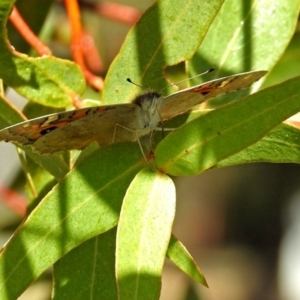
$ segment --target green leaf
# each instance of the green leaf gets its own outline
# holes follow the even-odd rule
[[[21,122],[25,120],[25,116],[17,109],[10,104],[6,98],[0,96],[0,129],[2,129],[13,124],[15,124]]]
[[[14,88],[21,94],[27,98],[38,103],[54,107],[65,107],[72,104],[73,96],[82,94],[85,89],[85,81],[81,71],[77,65],[71,61],[59,59],[51,56],[45,57],[33,58],[15,51],[11,48],[7,40],[6,32],[5,28],[8,16],[13,7],[14,1],[10,0],[2,0],[0,3],[0,53],[0,77],[10,86]]]
[[[170,238],[173,221],[175,214],[175,189],[172,180],[167,176],[161,173],[154,173],[144,168],[135,178],[132,182],[125,196],[120,216],[117,235],[116,256],[116,274],[119,299],[159,299],[161,284],[161,274],[164,260]]]
[[[54,265],[54,284],[53,299],[70,299],[85,300],[88,298],[111,300],[117,300],[117,289],[115,275],[115,253],[116,227],[104,233],[85,242],[71,251],[61,259]]]
[[[226,159],[221,161],[214,166],[217,167],[222,167],[239,164],[260,162],[283,163],[295,163],[300,164],[300,148],[299,144],[300,136],[300,130],[291,126],[285,124],[281,124],[274,129],[267,135],[261,140],[242,151]]]
[[[234,0],[226,0],[204,39],[198,52],[188,64],[191,74],[196,74],[213,66],[217,68],[216,72],[211,74],[211,79],[245,71],[265,69],[268,70],[272,69],[285,50],[293,35],[298,19],[300,4],[300,0],[294,0],[288,1],[280,0],[275,2],[272,0],[250,0],[246,1]]]
[[[177,266],[184,272],[191,277],[191,278],[207,287],[208,287],[206,280],[196,263],[187,250],[179,240],[173,235],[172,235],[170,240],[168,249],[167,253],[167,257]]]
[[[28,102],[27,102],[22,111],[27,118],[27,119],[31,119],[50,114],[58,113],[64,111],[63,109],[55,108],[47,106],[42,105],[35,102],[30,101]]]
[[[46,196],[19,228],[0,254],[0,299],[16,299],[31,282],[58,259],[62,258],[55,268],[55,281],[58,288],[53,292],[56,298],[85,297],[83,290],[92,296],[106,299],[108,290],[112,289],[110,296],[115,297],[116,284],[112,275],[113,263],[114,235],[113,230],[102,235],[117,224],[123,198],[126,197],[118,230],[117,271],[119,294],[126,299],[132,299],[132,291],[136,298],[159,298],[161,269],[168,245],[174,213],[175,193],[169,178],[161,174],[154,174],[144,170],[137,175],[126,194],[128,186],[136,174],[145,164],[137,144],[120,144],[94,151],[94,147],[83,152],[75,168],[65,176],[69,168],[61,156],[62,165],[51,156],[40,156],[41,162],[60,182]],[[195,174],[224,162],[225,158],[237,153],[258,140],[288,116],[299,110],[299,77],[287,82],[202,116],[171,133],[158,146],[155,152],[156,163],[159,168],[171,174],[184,175]],[[163,78],[164,68],[190,58],[201,43],[209,28],[224,1],[184,0],[177,1],[163,0],[154,4],[131,31],[108,74],[103,98],[106,103],[126,102],[135,97],[137,88],[127,83],[124,78],[129,77],[147,87],[160,89],[168,84]],[[279,10],[274,11],[276,18],[266,18],[265,14],[276,4],[268,2],[269,8],[261,1],[244,3],[244,16],[236,22],[237,12],[242,12],[228,0],[229,10],[223,10],[227,18],[217,22],[214,33],[221,41],[209,37],[203,48],[209,49],[209,68],[215,52],[221,54],[221,65],[227,73],[272,65],[283,50],[299,8],[294,0],[283,6],[284,2],[276,3]],[[0,73],[8,84],[17,88],[29,98],[40,103],[58,107],[69,104],[74,94],[82,92],[82,76],[73,64],[50,58],[34,59],[11,51],[6,42],[5,24],[8,13],[14,1],[3,0],[0,5],[0,58],[3,63],[0,67]],[[182,245],[171,240],[167,254],[175,264],[197,281],[205,283],[204,277]],[[266,33],[270,34],[273,27],[278,35],[283,34],[283,42],[266,38]],[[21,116],[12,112],[11,119],[0,112],[0,122],[3,115],[3,124]],[[284,155],[292,157],[292,153],[280,145]],[[261,148],[262,157],[266,149],[274,144],[274,137],[272,143]],[[296,145],[296,136],[290,135],[291,145]],[[82,270],[83,278],[74,273],[75,268]],[[233,23],[242,28],[243,33],[235,31]],[[275,135],[284,144],[283,131],[281,136]],[[243,156],[228,164],[245,160]],[[92,263],[95,268],[89,273],[88,268]],[[107,272],[101,272],[105,266],[107,261]],[[287,23],[285,30],[277,31]],[[254,159],[260,156],[257,150]],[[63,258],[72,248],[70,255]],[[220,57],[215,55],[217,63]],[[36,162],[40,159],[32,156]],[[102,255],[96,255],[103,249]],[[239,26],[241,20],[245,25]],[[180,116],[181,120],[187,116]]]
[[[160,90],[170,84],[163,78],[163,69],[167,66],[176,64],[192,57],[203,39],[209,27],[219,10],[224,0],[214,0],[210,1],[202,0],[178,0],[174,6],[174,1],[170,0],[166,0],[157,2],[145,12],[134,28],[130,31],[118,55],[110,67],[105,83],[105,88],[103,92],[103,103],[119,103],[131,101],[136,95],[139,88],[125,81],[129,76],[133,81],[137,81],[145,87],[149,87]],[[169,87],[168,91],[175,90]]]
[[[25,175],[28,176],[25,184],[24,188],[26,192],[27,200],[27,209],[26,213],[29,214],[36,206],[57,183],[53,176],[50,175],[46,170],[35,163],[31,159],[27,158],[26,161],[26,165],[24,169]]]
[[[66,174],[70,171],[70,168],[62,158],[62,156],[58,154],[48,155],[41,155],[33,151],[31,147],[29,146],[25,146],[27,147],[22,147],[22,148],[31,159],[36,163],[45,169],[58,180],[59,180],[63,179]]]
[[[83,242],[116,226],[122,201],[128,186],[136,174],[145,164],[138,145],[129,144],[115,145],[101,149],[85,159],[83,163],[79,165],[72,171],[57,185],[53,188],[20,226],[0,253],[0,299],[16,299],[32,281],[36,279],[41,273],[69,251]]]
[[[60,155],[56,154],[52,155],[46,155],[42,156],[32,151],[31,147],[23,147],[27,155],[39,165],[44,168],[58,180],[62,179],[65,175],[70,169],[68,165],[64,162]],[[0,97],[0,129],[4,128],[11,125],[18,123],[24,120],[25,116],[17,109],[10,104],[4,97]]]
[[[224,159],[244,149],[259,140],[273,128],[287,118],[300,110],[300,77],[296,77],[281,84],[264,90],[235,102],[208,113],[182,126],[168,135],[157,147],[155,151],[156,165],[160,171],[173,175],[188,175],[197,174],[213,166],[219,161]]]
[[[299,51],[300,35],[300,31],[298,27],[290,43],[280,59],[262,86],[270,86],[276,84],[293,77],[298,76],[300,68]]]

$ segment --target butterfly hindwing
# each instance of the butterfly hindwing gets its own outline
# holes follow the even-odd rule
[[[30,120],[11,126],[0,131],[0,140],[13,142],[21,146],[31,145],[35,151],[40,153],[45,154],[76,149],[83,149],[95,140],[102,146],[109,145],[112,141],[116,124],[115,119],[118,119],[117,123],[126,127],[130,125],[130,116],[134,115],[136,105],[130,104],[105,106],[86,108],[72,111],[64,112]],[[128,131],[126,139],[134,139],[134,135]],[[117,133],[123,128],[118,128]],[[118,133],[115,138],[118,139]]]

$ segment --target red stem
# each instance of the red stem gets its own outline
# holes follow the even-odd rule
[[[79,7],[78,5],[77,0],[65,0],[65,4],[71,26],[72,36],[71,49],[74,60],[81,68],[83,72],[88,83],[96,89],[101,91],[103,87],[103,78],[96,76],[88,70],[85,63],[84,56],[82,49],[84,44],[83,33],[81,24]]]
[[[51,50],[36,36],[23,19],[16,8],[15,6],[9,18],[12,23],[18,31],[23,37],[37,52],[39,56],[50,55],[51,55]]]

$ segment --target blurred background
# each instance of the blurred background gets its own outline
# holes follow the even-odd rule
[[[193,282],[167,260],[165,265],[161,300],[194,300],[198,299],[209,300],[253,300],[257,299],[276,300],[300,300],[300,169],[299,165],[283,164],[269,164],[263,163],[237,166],[210,170],[198,176],[174,179],[177,189],[177,213],[173,232],[183,243],[197,261],[206,278],[209,289]],[[94,56],[95,72],[104,77],[111,62],[117,54],[128,31],[134,23],[138,15],[151,5],[153,1],[126,0],[113,2],[133,8],[131,18],[127,21],[114,20],[96,11],[95,7],[81,1],[82,20],[86,31],[94,37],[93,43],[100,52]],[[44,1],[43,7],[40,1],[27,0],[17,2],[20,12],[31,27],[51,49],[55,56],[71,59],[70,42],[70,26],[63,1]],[[22,218],[6,205],[4,200],[8,193],[16,192],[15,199],[26,197],[24,188],[25,178],[21,169],[18,156],[14,146],[10,144],[0,143],[0,246],[4,245],[20,222]],[[264,86],[275,84],[295,75],[300,69],[300,23],[298,23],[293,39],[283,56],[266,81]],[[50,299],[51,287],[51,271],[49,270],[30,288],[26,291],[20,299]],[[9,29],[10,41],[16,50],[34,55],[34,52],[10,24]],[[7,97],[21,109],[27,101],[8,88]],[[86,93],[91,98],[98,99],[99,95],[91,87]],[[169,70],[175,74],[183,70],[181,65]],[[39,19],[32,17],[38,13]],[[101,1],[92,1],[95,5]]]

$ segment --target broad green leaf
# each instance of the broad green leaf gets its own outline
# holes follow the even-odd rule
[[[134,28],[130,31],[118,55],[110,67],[105,83],[105,88],[103,92],[103,103],[117,103],[128,102],[132,100],[141,89],[125,81],[128,77],[144,86],[160,90],[169,84],[163,76],[163,69],[167,66],[176,64],[192,57],[203,39],[209,27],[219,10],[224,0],[214,0],[210,1],[202,0],[180,0],[175,3],[171,0],[165,0],[157,2],[145,12]],[[174,90],[169,87],[169,91]]]
[[[51,56],[45,57],[33,58],[15,51],[11,48],[7,40],[6,32],[5,28],[8,16],[12,9],[15,1],[11,0],[2,0],[0,3],[0,53],[0,77],[4,80],[6,84],[16,89],[21,94],[31,100],[42,104],[54,107],[64,107],[72,104],[72,100],[74,96],[82,94],[85,88],[85,81],[81,71],[77,65],[70,61],[59,59]]]
[[[71,251],[61,259],[54,265],[54,284],[53,299],[75,299],[79,300],[94,299],[117,300],[117,291],[115,275],[115,252],[116,228],[112,229],[85,242]]]
[[[213,166],[218,162],[244,149],[259,140],[273,128],[287,118],[300,110],[300,76],[283,83],[264,90],[235,102],[208,113],[182,126],[168,135],[157,147],[155,151],[156,165],[160,171],[173,175],[190,175],[199,173]]]
[[[64,111],[64,109],[55,108],[47,106],[42,105],[35,102],[34,102],[28,101],[30,102],[27,102],[22,111],[25,116],[26,114],[27,119],[31,119],[50,114],[52,114]]]
[[[169,244],[167,253],[167,257],[177,266],[184,272],[191,277],[191,278],[207,287],[208,287],[207,283],[204,276],[200,270],[196,263],[182,243],[173,235],[172,234]]]
[[[290,43],[285,51],[283,55],[277,63],[272,71],[262,86],[270,86],[281,82],[289,79],[293,77],[298,76],[300,68],[299,52],[300,34],[300,30],[299,25]]]
[[[285,124],[281,124],[274,129],[267,135],[261,140],[242,151],[226,159],[221,161],[214,166],[217,167],[222,167],[239,164],[260,162],[283,163],[295,163],[300,164],[300,130],[291,126]]]
[[[125,196],[120,216],[117,234],[116,255],[116,274],[119,299],[159,299],[161,284],[161,276],[163,264],[171,234],[171,230],[175,213],[175,189],[172,180],[167,176],[161,173],[155,173],[145,169],[138,173],[132,182]]]
[[[27,199],[27,216],[36,206],[50,191],[57,184],[57,180],[44,168],[36,164],[33,160],[26,156],[26,161],[20,157],[21,162],[24,173],[27,179],[24,188],[26,193]]]
[[[0,96],[0,129],[2,129],[13,124],[15,124],[21,122],[25,120],[25,116],[16,108],[11,105],[6,98]]]
[[[22,148],[31,159],[36,163],[47,170],[50,174],[54,176],[57,180],[61,180],[70,170],[70,168],[62,158],[61,155],[57,154],[49,155],[41,155],[37,153],[34,152],[30,146],[27,146]]]
[[[231,74],[245,71],[265,69],[268,70],[272,69],[285,50],[293,35],[298,19],[300,4],[300,0],[294,0],[288,1],[280,0],[275,2],[272,0],[226,0],[220,11],[215,19],[197,53],[188,64],[191,74],[197,74],[202,70],[209,69],[212,65],[218,69],[210,75],[213,77],[220,77]]]
[[[57,185],[53,188],[33,211],[24,223],[22,223],[13,236],[0,253],[0,299],[16,299],[32,281],[36,279],[43,271],[72,249],[87,240],[116,226],[122,201],[129,184],[136,174],[145,164],[138,145],[128,144],[118,144],[101,149],[85,159],[83,163],[79,165],[72,171]]]
[[[56,154],[52,155],[41,155],[34,153],[30,147],[26,147],[22,148],[26,151],[26,154],[38,164],[44,168],[58,180],[62,179],[69,170],[68,165],[64,162],[60,156]],[[4,97],[0,97],[0,129],[4,128],[11,125],[24,121],[25,116],[23,116],[21,112],[10,104]],[[4,159],[6,158],[1,158]]]

